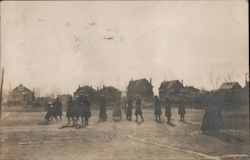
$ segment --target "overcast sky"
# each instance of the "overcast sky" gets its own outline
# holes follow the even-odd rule
[[[40,88],[42,96],[54,90],[59,90],[65,93],[72,93],[80,84],[91,85],[95,87],[103,85],[112,85],[122,90],[126,88],[130,79],[152,78],[155,94],[158,90],[161,81],[179,79],[184,81],[184,85],[192,85],[198,88],[212,89],[209,75],[221,76],[221,83],[231,75],[231,79],[239,82],[244,87],[244,75],[248,70],[248,2],[244,0],[231,1],[158,1],[154,2],[140,1],[123,1],[119,2],[111,1],[97,1],[93,2],[87,1],[54,1],[50,2],[42,1],[31,1],[21,2],[7,1],[1,2],[1,43],[2,55],[1,60],[6,72],[4,89],[8,89],[10,83],[12,88],[22,83],[29,88]]]

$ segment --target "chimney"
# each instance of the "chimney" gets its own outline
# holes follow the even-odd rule
[[[99,91],[99,87],[97,87],[97,91]]]
[[[150,83],[152,86],[152,78],[150,78]]]
[[[183,84],[183,80],[181,80],[182,86]]]

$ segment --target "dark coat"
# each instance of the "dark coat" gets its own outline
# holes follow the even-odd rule
[[[103,99],[101,99],[100,103],[100,107],[99,118],[102,119],[107,119],[107,115],[106,111],[107,111],[106,101]]]
[[[52,104],[48,104],[46,107],[45,111],[47,111],[46,116],[45,114],[45,119],[47,120],[51,119],[49,118],[53,116],[54,117],[58,116],[57,115],[56,109],[53,103]]]
[[[62,116],[62,105],[61,101],[57,100],[55,102],[54,100],[54,105],[56,110],[56,114],[59,116]]]
[[[204,133],[219,132],[220,129],[222,125],[223,121],[222,121],[221,104],[219,100],[215,97],[211,97],[207,102],[205,108],[205,112],[203,117],[201,131]]]
[[[165,110],[165,116],[169,117],[170,115],[171,117],[171,106],[169,100],[165,100],[164,102]]]
[[[83,116],[86,118],[90,118],[91,117],[91,113],[90,106],[91,108],[91,104],[87,99],[85,100],[84,100],[82,104],[83,104],[83,110],[84,108],[83,112]]]
[[[69,100],[67,103],[67,106],[66,117],[70,118],[68,117],[77,117],[78,115],[77,109],[74,101],[73,100]]]
[[[186,113],[185,107],[185,103],[182,99],[179,103],[178,110],[178,114],[183,115]]]
[[[141,102],[141,100],[139,99],[136,100],[135,114],[136,115],[142,115]]]
[[[132,105],[133,103],[131,99],[129,99],[128,102],[127,106],[126,115],[127,117],[131,117],[132,115]]]
[[[155,108],[154,106],[154,114],[157,115],[161,115],[162,114],[161,109],[161,107],[159,99],[157,99],[159,98],[155,99],[154,104]]]

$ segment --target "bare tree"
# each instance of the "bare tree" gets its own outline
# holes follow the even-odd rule
[[[234,80],[234,72],[232,71],[228,73],[224,76],[224,81],[227,82],[233,82]]]
[[[213,90],[216,90],[218,87],[219,83],[221,79],[221,75],[219,74],[215,74],[214,72],[210,72],[209,75],[209,79],[212,86]]]

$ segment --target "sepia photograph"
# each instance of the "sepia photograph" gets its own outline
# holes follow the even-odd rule
[[[77,0],[38,1],[6,0],[0,2],[0,160],[250,160],[249,109],[249,15],[248,0],[108,0],[81,1]]]

